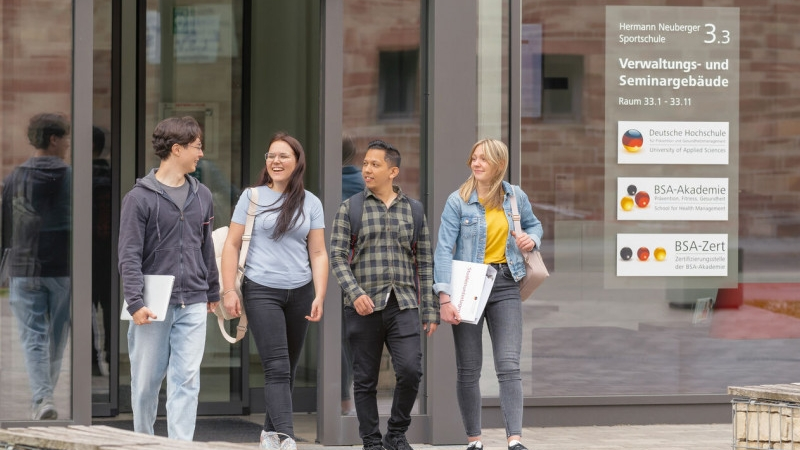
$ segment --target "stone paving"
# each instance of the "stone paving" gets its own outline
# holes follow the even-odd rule
[[[732,450],[732,426],[728,424],[711,424],[709,425],[655,425],[633,426],[525,428],[523,432],[523,441],[529,450]],[[484,430],[484,442],[486,450],[506,450],[504,430],[500,429]],[[414,450],[464,450],[466,446],[435,446],[411,443]],[[344,448],[358,450],[362,447],[329,447],[301,442],[298,446],[298,450],[311,450]]]

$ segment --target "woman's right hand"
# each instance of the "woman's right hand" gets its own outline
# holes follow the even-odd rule
[[[223,302],[223,306],[227,312],[230,317],[241,317],[241,302],[239,298],[238,294],[236,290],[232,290],[226,293],[222,300]]]
[[[439,293],[440,307],[440,317],[443,321],[452,325],[456,325],[460,324],[460,316],[458,311],[454,304],[451,302],[451,298],[449,294],[443,293]]]

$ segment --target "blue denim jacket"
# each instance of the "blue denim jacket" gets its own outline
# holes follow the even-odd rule
[[[486,249],[486,225],[485,210],[478,200],[477,192],[473,192],[468,202],[464,202],[459,196],[459,192],[455,191],[448,198],[441,217],[441,223],[438,233],[438,240],[434,255],[434,281],[433,290],[437,295],[441,292],[450,294],[451,263],[453,259],[472,262],[483,263]],[[505,192],[503,206],[509,225],[509,232],[506,248],[506,259],[511,272],[517,282],[525,276],[525,268],[522,255],[511,232],[514,228],[510,195],[512,185],[504,181],[503,188]],[[527,195],[517,186],[513,186],[519,208],[521,227],[535,241],[537,250],[540,246],[543,230],[540,220],[534,215]]]

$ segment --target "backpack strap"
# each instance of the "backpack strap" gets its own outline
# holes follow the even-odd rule
[[[418,237],[421,233],[424,220],[424,209],[421,201],[408,197],[407,198],[411,204],[412,216],[414,227],[412,241],[412,253],[416,258]]]
[[[360,232],[362,224],[363,205],[366,194],[366,189],[353,195],[348,199],[349,203],[349,211],[348,211],[350,226],[350,253],[348,259],[348,263],[352,264],[355,253],[358,236]]]
[[[412,217],[414,225],[411,247],[414,260],[414,279],[417,295],[418,305],[421,303],[420,281],[417,256],[417,246],[418,238],[421,233],[424,220],[424,209],[421,201],[408,197],[412,211]]]

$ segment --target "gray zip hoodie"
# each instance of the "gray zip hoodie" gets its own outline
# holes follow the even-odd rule
[[[123,199],[120,217],[120,230],[118,246],[119,268],[128,311],[133,314],[144,305],[142,297],[143,287],[143,274],[174,275],[175,279],[170,303],[180,305],[219,301],[220,288],[212,238],[213,222],[213,206],[211,191],[192,176],[186,175],[190,190],[184,209],[179,208],[161,187],[155,177],[157,169],[153,169],[146,177],[139,179]]]

